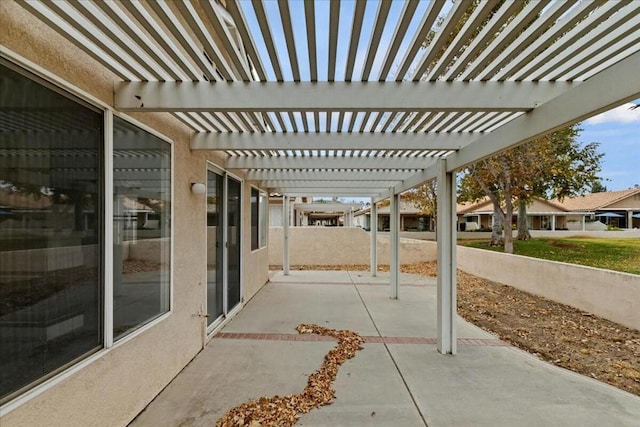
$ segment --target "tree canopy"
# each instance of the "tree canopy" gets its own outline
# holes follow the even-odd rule
[[[460,182],[459,197],[460,202],[476,202],[488,196],[494,206],[494,214],[506,230],[511,230],[511,220],[514,209],[514,202],[518,202],[519,218],[519,238],[529,238],[526,223],[526,208],[534,197],[549,199],[558,199],[583,194],[600,181],[601,160],[604,154],[597,151],[599,144],[594,142],[582,146],[576,139],[581,129],[576,126],[570,126],[533,141],[529,142],[475,163],[465,170]],[[504,234],[505,252],[512,253],[513,249],[510,231]],[[491,244],[497,244],[503,242],[495,235],[498,231],[496,226]]]

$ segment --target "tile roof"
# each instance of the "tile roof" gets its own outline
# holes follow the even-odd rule
[[[566,198],[562,201],[557,200],[553,200],[553,203],[570,211],[592,211],[605,208],[610,205],[619,201],[640,193],[640,188],[634,188],[625,190],[617,191],[594,193],[582,196],[571,198]]]

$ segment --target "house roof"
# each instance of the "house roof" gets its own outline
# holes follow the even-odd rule
[[[585,195],[572,198],[566,198],[562,201],[555,200],[554,202],[569,211],[593,211],[606,208],[615,203],[637,194],[640,194],[640,188],[634,188],[625,190],[605,192],[595,193]]]
[[[457,215],[479,212],[493,211],[492,202],[486,197],[476,202],[457,203]],[[568,211],[568,209],[560,204],[556,201],[552,200],[547,200],[540,198],[534,198],[536,204],[540,204],[547,205],[553,209],[564,211]],[[536,213],[536,211],[529,209],[527,213]]]
[[[417,208],[413,202],[401,201],[400,208],[400,212],[403,214],[422,214],[421,209]],[[378,214],[388,214],[390,211],[390,205],[386,205],[378,208]],[[368,206],[358,211],[355,215],[360,215],[369,213],[372,207]]]
[[[464,214],[481,210],[487,210],[483,209],[491,205],[490,199],[486,197],[476,202],[468,202],[458,203],[456,209],[457,214]]]

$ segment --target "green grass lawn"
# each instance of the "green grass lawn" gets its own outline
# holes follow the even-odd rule
[[[640,274],[640,239],[607,239],[585,238],[566,238],[560,239],[538,238],[527,241],[520,241],[514,240],[514,253],[520,255],[588,266],[636,274]],[[461,241],[457,243],[466,246],[503,252],[503,247],[488,247],[488,241]]]

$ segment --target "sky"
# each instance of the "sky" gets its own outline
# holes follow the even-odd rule
[[[602,171],[603,183],[610,191],[627,189],[640,184],[640,108],[630,109],[631,106],[640,104],[640,98],[632,103],[625,104],[582,122],[580,126],[583,130],[578,139],[581,143],[600,142],[599,151],[605,154],[602,163]]]

